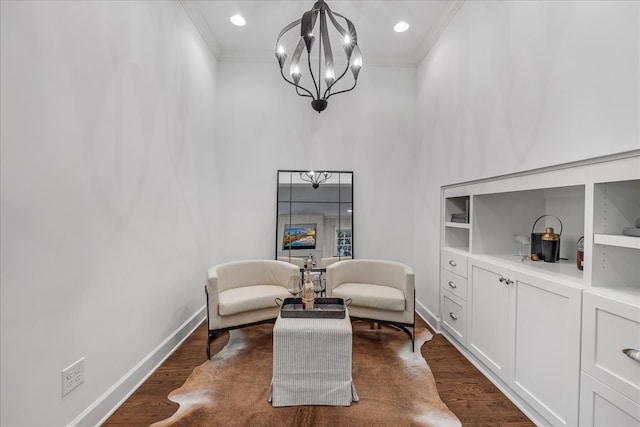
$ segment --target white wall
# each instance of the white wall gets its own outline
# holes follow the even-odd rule
[[[354,91],[330,98],[328,108],[320,114],[312,110],[309,99],[296,96],[294,88],[281,79],[275,59],[270,63],[252,62],[220,62],[218,70],[218,107],[216,133],[219,143],[218,168],[222,184],[218,204],[226,208],[219,211],[218,240],[221,261],[249,258],[273,258],[275,238],[277,169],[345,170],[354,172],[354,251],[357,258],[378,258],[412,262],[415,135],[415,68],[365,66],[361,72],[358,85]]]
[[[215,87],[216,62],[178,2],[0,2],[1,11],[1,310],[1,424],[5,426],[66,425],[87,408],[204,305],[203,286],[205,270],[215,259],[216,196],[214,128],[212,122]],[[79,389],[61,398],[61,369],[85,356],[86,379]]]
[[[640,96],[639,40],[640,6],[638,2],[559,1],[553,2],[491,1],[466,1],[418,69],[419,115],[418,163],[420,167],[416,197],[416,259],[425,259],[425,264],[417,264],[416,273],[419,299],[434,313],[438,310],[438,237],[440,185],[509,173],[640,148],[639,124],[640,120],[639,100]]]

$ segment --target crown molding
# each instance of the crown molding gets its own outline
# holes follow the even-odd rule
[[[444,31],[452,20],[456,15],[466,0],[457,0],[450,2],[449,7],[441,14],[431,30],[428,33],[413,59],[415,65],[417,66],[422,62],[439,39]]]
[[[461,8],[465,0],[455,0],[450,2],[448,8],[440,15],[435,24],[425,38],[420,47],[413,56],[398,56],[388,55],[365,58],[365,66],[417,67],[424,59],[441,36],[446,28]],[[194,0],[179,0],[186,13],[217,60],[223,62],[272,62],[274,58],[272,51],[259,51],[239,52],[222,49],[207,21],[197,7],[190,7]]]
[[[198,8],[191,8],[188,0],[178,0],[204,41],[216,59],[220,60],[221,52],[221,48],[219,43],[214,35],[212,30]]]

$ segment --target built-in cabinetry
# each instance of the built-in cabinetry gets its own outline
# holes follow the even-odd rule
[[[519,270],[517,267],[498,262],[490,258],[483,260],[481,256],[469,256],[469,298],[467,347],[471,353],[517,393],[525,401],[554,425],[578,425],[578,391],[579,383],[581,288],[569,281],[553,280]]]
[[[466,344],[467,310],[466,302],[467,298],[467,253],[456,249],[442,249],[440,282],[441,290],[442,312],[442,327],[455,337],[461,343]]]
[[[443,332],[539,425],[590,425],[596,426],[637,425],[640,421],[640,356],[632,350],[640,350],[640,237],[622,236],[624,227],[633,227],[640,216],[640,151],[497,178],[443,187],[440,284],[440,325]],[[530,235],[536,219],[546,214],[535,232],[551,226],[560,236],[560,262],[531,261],[517,241]],[[576,250],[578,241],[584,236],[584,269],[578,269]],[[468,222],[451,222],[454,213],[467,213]]]

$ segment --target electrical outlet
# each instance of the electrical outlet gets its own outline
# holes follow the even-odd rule
[[[85,361],[84,357],[79,360],[63,370],[62,373],[62,396],[66,395],[78,386],[84,382],[85,374],[84,360]]]

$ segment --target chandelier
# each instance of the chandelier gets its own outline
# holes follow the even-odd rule
[[[319,113],[326,109],[328,98],[334,95],[351,91],[355,88],[359,72],[362,67],[362,56],[358,46],[356,29],[350,20],[338,13],[332,12],[324,0],[318,0],[309,11],[305,12],[301,18],[284,27],[277,38],[275,54],[279,65],[281,74],[285,81],[296,87],[296,93],[300,96],[312,98],[311,104],[313,109]],[[333,26],[332,36],[339,38],[338,43],[342,44],[346,59],[346,63],[340,75],[336,79],[336,73],[327,17]],[[292,45],[297,41],[290,58],[285,45],[286,33],[299,25],[300,38],[294,37]],[[350,70],[353,78],[353,83],[351,87],[341,89],[336,86]],[[306,59],[309,76],[303,79],[303,71],[304,64],[301,64],[303,49],[306,50]],[[288,65],[290,79],[285,75],[283,70],[286,63]],[[346,28],[342,26],[337,18],[344,20]],[[317,21],[320,27],[315,34]],[[313,49],[315,43],[317,49]]]
[[[310,182],[313,188],[317,189],[321,183],[323,183],[331,178],[332,174],[328,172],[323,172],[317,173],[313,171],[309,171],[307,172],[300,172],[300,177],[303,181]]]

